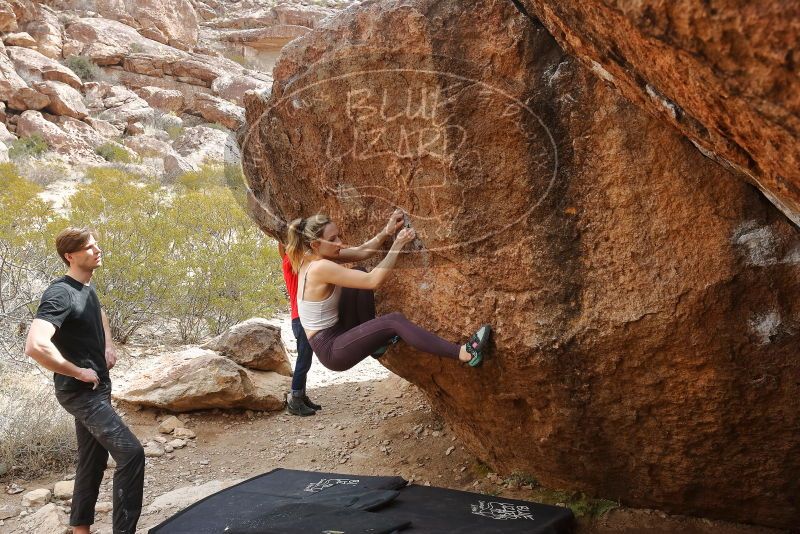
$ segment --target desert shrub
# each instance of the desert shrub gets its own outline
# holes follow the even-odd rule
[[[201,165],[200,169],[196,171],[189,171],[179,176],[176,183],[191,191],[202,190],[225,185],[225,175],[224,168],[222,164],[208,162]]]
[[[106,310],[114,339],[124,343],[135,331],[158,315],[164,303],[165,287],[172,283],[165,259],[170,244],[164,217],[166,202],[157,185],[150,183],[140,183],[139,177],[115,168],[94,168],[87,171],[88,183],[81,185],[71,198],[68,217],[71,223],[80,226],[86,225],[95,227],[100,233],[100,244],[104,251],[104,266],[97,270],[93,279]]]
[[[224,187],[211,188],[188,191],[175,198],[170,210],[170,228],[174,231],[173,258],[183,276],[181,282],[171,287],[173,294],[169,301],[174,307],[168,315],[178,321],[179,334],[184,342],[195,341],[207,334],[217,334],[229,326],[255,315],[270,315],[283,302],[281,273],[278,267],[280,262],[273,241],[262,234],[239,206],[230,191]]]
[[[49,251],[56,228],[64,222],[45,201],[38,196],[41,191],[39,186],[19,176],[14,164],[0,164],[0,355],[18,362],[27,362],[22,352],[26,330],[42,291],[62,266],[60,259]]]
[[[5,464],[12,476],[32,479],[51,471],[67,468],[73,464],[77,448],[74,426],[74,419],[60,407],[52,392],[52,385],[39,376],[16,373],[4,373],[0,378],[0,464]]]
[[[195,341],[208,333],[215,333],[253,315],[271,314],[281,303],[279,261],[272,242],[256,228],[226,187],[218,185],[224,180],[223,167],[209,165],[202,168],[190,182],[193,187],[180,187],[174,195],[166,195],[155,183],[138,183],[135,176],[112,169],[93,169],[86,175],[90,182],[80,187],[71,200],[70,220],[75,224],[95,226],[100,232],[105,256],[104,266],[95,273],[94,282],[108,314],[113,337],[124,343],[140,328],[159,319],[175,319],[182,341]]]
[[[73,170],[64,163],[55,161],[44,161],[39,159],[27,158],[14,160],[14,163],[18,170],[19,175],[40,186],[45,187],[58,181],[69,177],[73,174]]]
[[[12,142],[8,151],[9,158],[13,160],[30,157],[38,158],[50,148],[44,138],[38,134],[34,134],[30,136],[19,138]]]
[[[64,64],[78,76],[84,82],[92,81],[98,79],[100,71],[96,64],[89,58],[85,56],[70,56],[65,60]]]
[[[107,161],[111,162],[130,163],[132,159],[128,151],[116,143],[108,142],[98,146],[95,150],[95,152]]]
[[[171,140],[175,140],[179,138],[184,132],[184,127],[180,126],[167,126],[165,129]]]

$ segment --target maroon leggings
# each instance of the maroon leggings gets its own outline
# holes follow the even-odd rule
[[[374,293],[370,290],[342,288],[339,307],[339,320],[336,325],[318,332],[308,340],[320,362],[327,368],[334,371],[343,371],[348,370],[386,344],[393,336],[397,336],[417,350],[448,358],[459,359],[460,345],[445,340],[431,333],[411,322],[401,313],[395,312],[375,318]]]

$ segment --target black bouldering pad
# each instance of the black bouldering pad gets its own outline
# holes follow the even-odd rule
[[[401,490],[398,497],[379,510],[383,516],[410,520],[412,525],[409,534],[477,534],[555,534],[572,532],[574,518],[572,511],[567,508],[462,491],[426,486],[410,485]]]
[[[574,518],[572,512],[566,508],[427,486],[406,485],[406,481],[400,477],[378,477],[277,469],[221,491],[194,504],[149,530],[149,534],[273,534],[343,532],[350,534],[375,534],[392,532],[438,534],[480,533],[485,534],[557,534],[571,532]]]
[[[149,530],[149,534],[214,534],[249,525],[272,512],[280,506],[306,501],[327,505],[337,505],[342,508],[369,509],[383,503],[397,495],[396,490],[406,486],[406,481],[400,477],[357,476],[283,469],[276,469],[223,490],[197,502]]]

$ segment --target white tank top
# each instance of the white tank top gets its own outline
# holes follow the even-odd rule
[[[304,294],[308,271],[312,265],[309,265],[303,279],[303,286],[301,294],[297,302],[298,312],[301,324],[307,330],[319,331],[335,325],[338,321],[339,316],[338,312],[341,290],[340,286],[334,286],[333,292],[325,299],[321,301],[304,301]]]

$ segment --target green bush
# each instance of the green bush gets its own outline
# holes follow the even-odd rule
[[[215,334],[235,323],[255,315],[269,315],[283,302],[280,262],[273,242],[256,228],[228,189],[217,184],[225,178],[221,166],[206,166],[197,173],[198,178],[193,188],[182,187],[173,195],[165,195],[156,183],[142,183],[136,176],[114,169],[93,169],[87,173],[88,183],[81,186],[72,198],[69,217],[74,224],[91,225],[99,230],[106,260],[95,276],[95,284],[107,311],[114,339],[124,342],[144,325],[171,319],[177,323],[181,339],[186,342],[195,341],[208,334]]]
[[[89,58],[84,56],[70,56],[64,61],[65,65],[75,73],[82,81],[86,82],[95,80],[99,77],[100,71],[96,64]]]
[[[165,129],[171,140],[175,140],[179,138],[184,132],[184,128],[181,126],[169,126],[165,128]]]
[[[131,157],[128,151],[121,146],[115,143],[107,142],[96,148],[95,152],[107,161],[111,162],[130,163],[131,161]]]
[[[30,136],[19,138],[12,142],[9,148],[8,153],[10,159],[20,159],[28,157],[38,158],[50,148],[44,138],[38,134],[34,134]]]
[[[26,327],[31,320],[42,291],[48,282],[56,276],[64,266],[52,250],[53,237],[57,227],[63,225],[63,219],[40,197],[41,187],[20,176],[14,164],[0,164],[0,355],[7,359],[28,363],[22,352]]]

